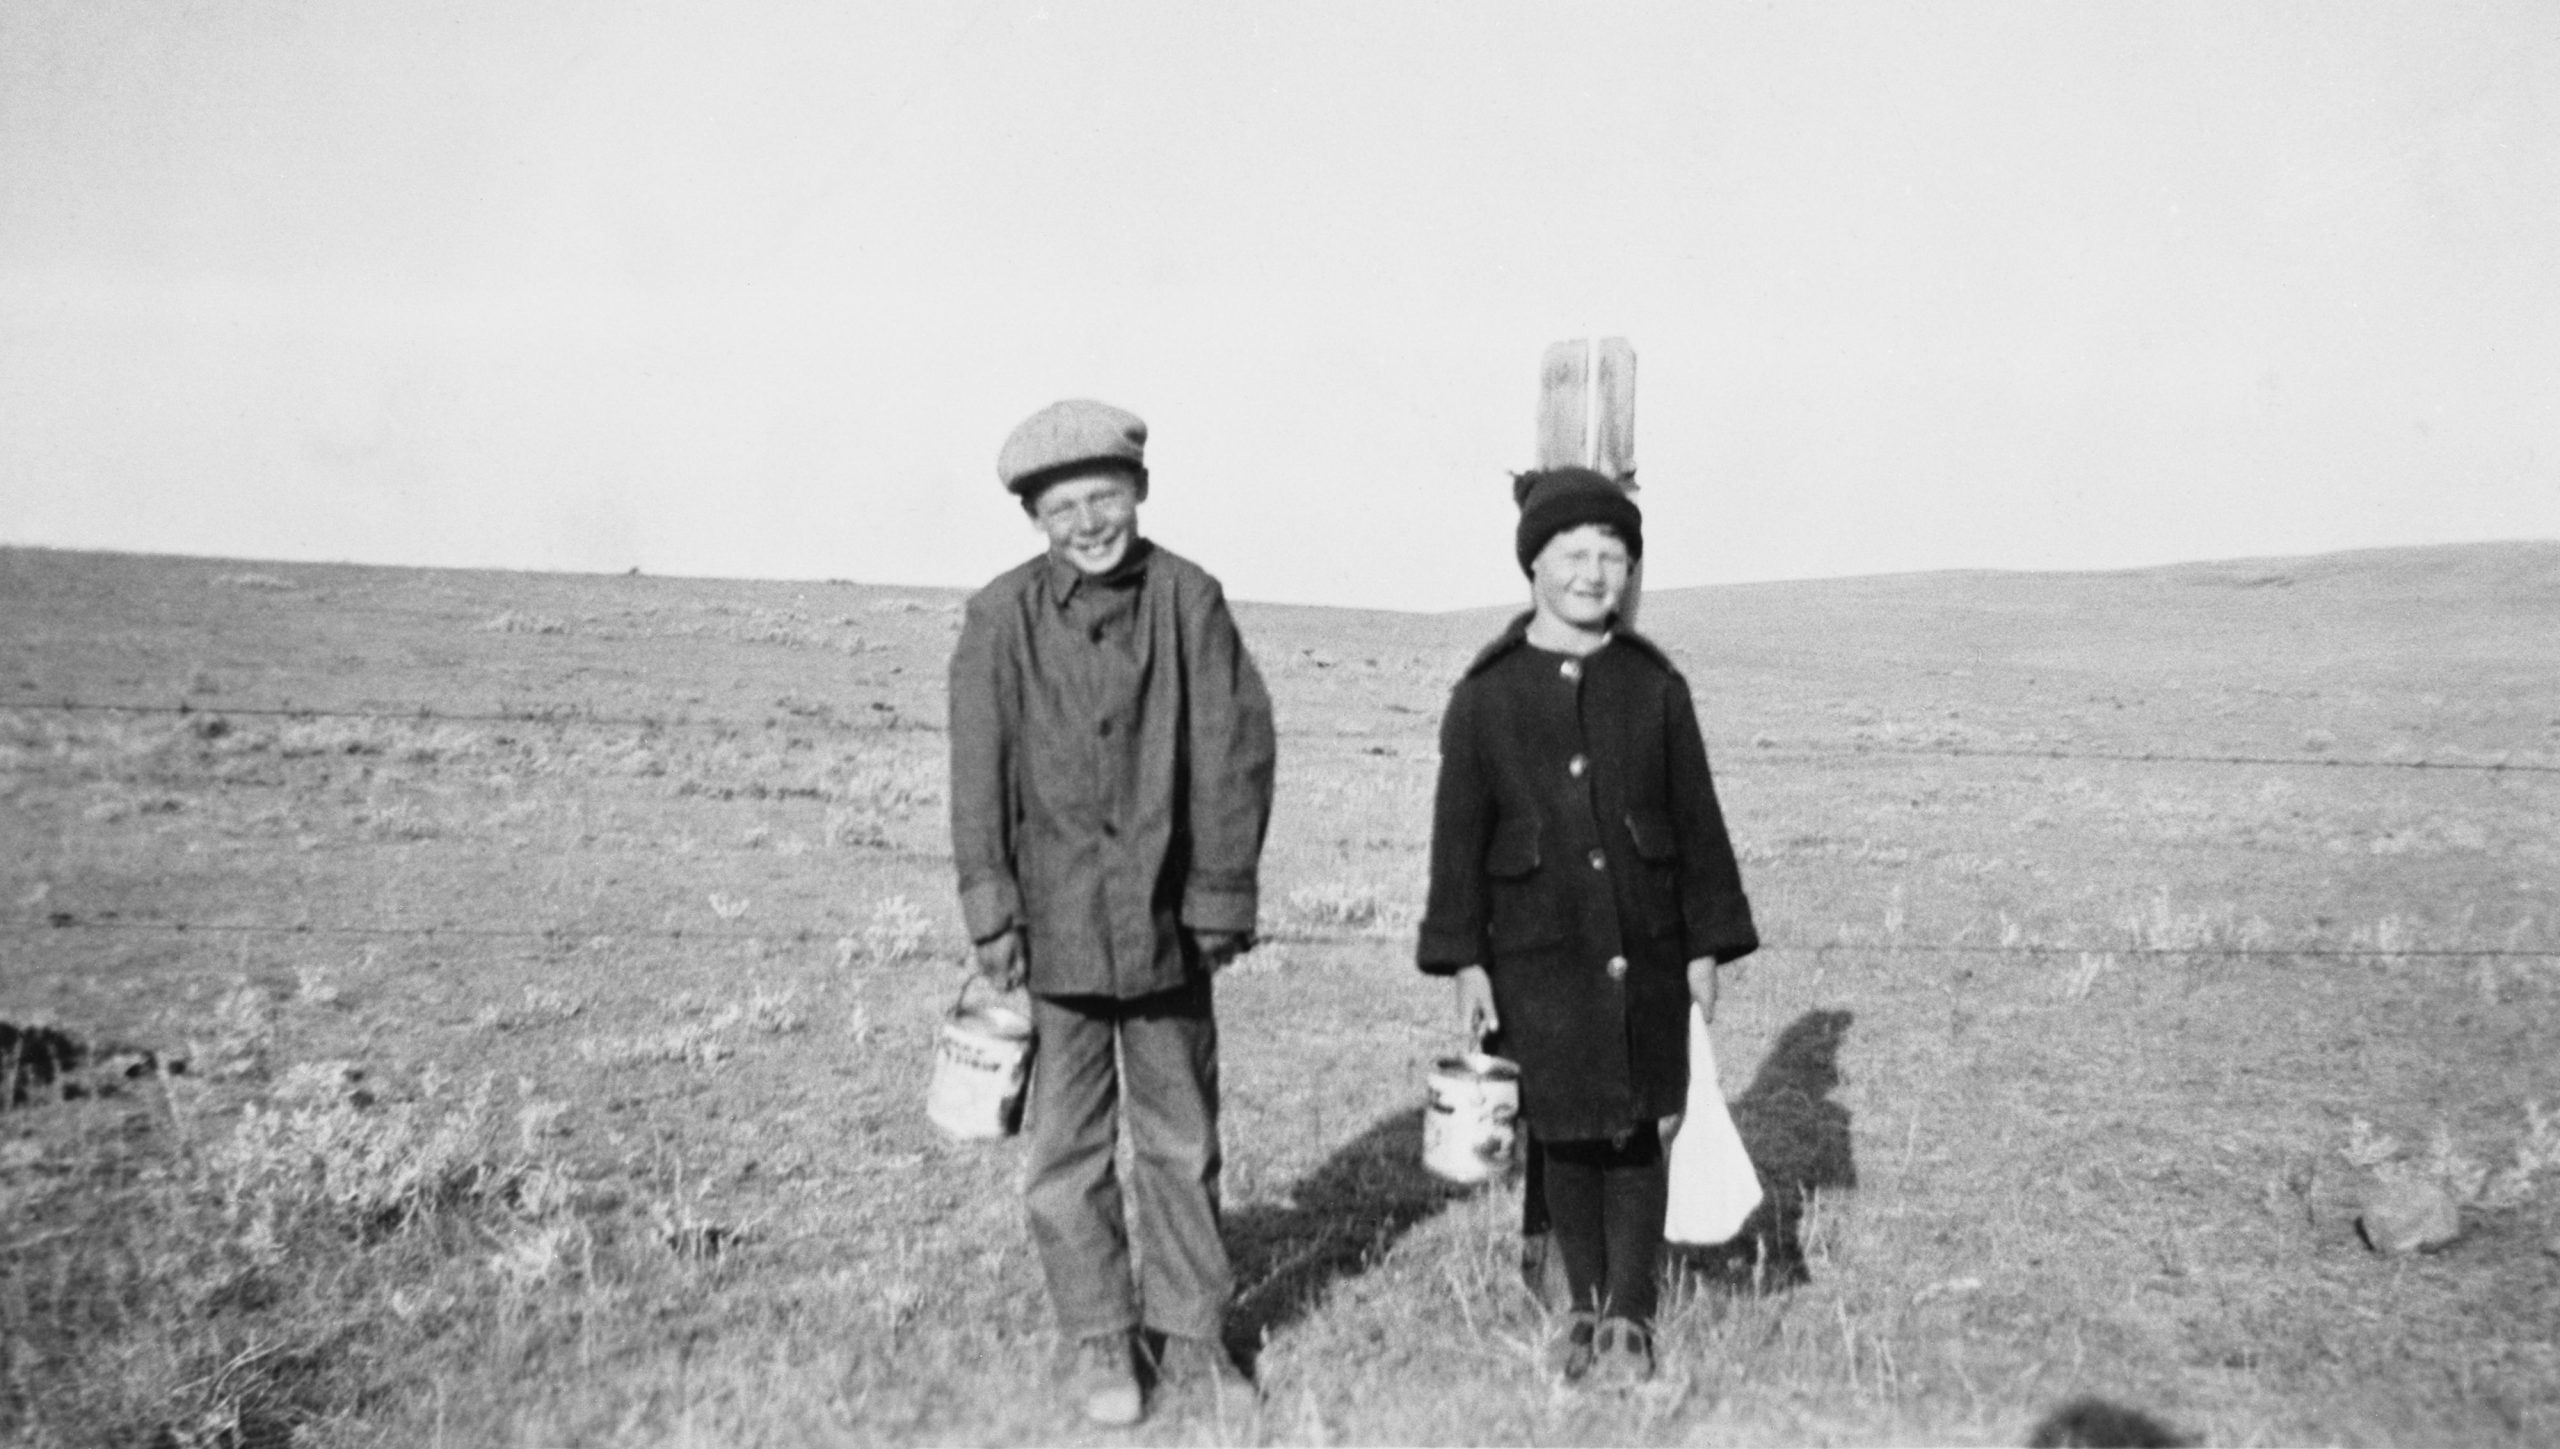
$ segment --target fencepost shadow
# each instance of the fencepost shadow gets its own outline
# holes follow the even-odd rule
[[[1779,1034],[1748,1088],[1728,1103],[1740,1137],[1761,1179],[1765,1198],[1730,1242],[1712,1247],[1676,1249],[1673,1270],[1699,1284],[1740,1291],[1779,1292],[1810,1281],[1801,1234],[1806,1204],[1814,1194],[1855,1188],[1857,1181],[1848,1110],[1830,1096],[1841,1083],[1839,1057],[1854,1014],[1846,1009],[1806,1011]]]
[[[1433,1176],[1422,1166],[1423,1107],[1417,1105],[1383,1116],[1291,1186],[1283,1202],[1248,1204],[1225,1215],[1224,1228],[1238,1292],[1227,1323],[1230,1345],[1250,1368],[1266,1337],[1304,1318],[1334,1283],[1357,1276],[1406,1233],[1472,1191]]]

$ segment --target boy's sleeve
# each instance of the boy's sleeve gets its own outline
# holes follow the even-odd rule
[[[1272,701],[1225,604],[1222,588],[1210,580],[1197,627],[1187,631],[1191,657],[1186,664],[1191,861],[1180,913],[1182,924],[1194,931],[1249,933],[1255,929],[1258,912],[1258,866],[1273,804],[1276,748]]]
[[[1427,900],[1417,946],[1417,963],[1426,974],[1449,975],[1464,967],[1488,965],[1487,904],[1483,865],[1492,824],[1492,809],[1477,757],[1471,696],[1461,690],[1454,692],[1440,727],[1440,756],[1433,815]]]
[[[1711,778],[1703,737],[1685,681],[1673,676],[1667,713],[1669,780],[1675,824],[1680,838],[1680,888],[1687,958],[1728,962],[1753,953],[1760,943]]]
[[[973,941],[986,941],[1022,924],[1019,886],[1014,872],[1011,799],[1011,671],[994,611],[972,600],[950,663],[948,692],[949,786],[952,846],[965,925]]]

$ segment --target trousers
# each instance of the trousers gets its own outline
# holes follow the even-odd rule
[[[1217,1038],[1209,978],[1204,972],[1175,990],[1132,999],[1033,996],[1037,1044],[1027,1106],[1026,1213],[1061,1332],[1071,1340],[1143,1327],[1175,1336],[1216,1339],[1222,1331],[1233,1275],[1220,1231]],[[1133,1214],[1126,1211],[1118,1160],[1123,1117],[1130,1145]]]

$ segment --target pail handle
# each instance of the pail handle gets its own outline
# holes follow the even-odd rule
[[[954,1002],[947,1015],[956,1016],[960,1014],[965,1006],[967,996],[971,985],[982,983],[984,979],[972,963],[964,963],[959,991],[955,996]]]

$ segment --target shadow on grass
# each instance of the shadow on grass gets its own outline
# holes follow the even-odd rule
[[[1422,1165],[1422,1108],[1418,1106],[1384,1117],[1332,1153],[1321,1166],[1292,1186],[1285,1204],[1256,1204],[1227,1213],[1223,1228],[1239,1289],[1226,1332],[1231,1346],[1250,1368],[1266,1336],[1303,1319],[1333,1283],[1355,1276],[1406,1233],[1470,1191],[1435,1178]]]
[[[123,1081],[140,1078],[165,1067],[170,1075],[184,1075],[187,1066],[183,1059],[162,1060],[147,1050],[117,1047],[93,1047],[54,1027],[0,1022],[0,1109],[39,1105],[45,1102],[114,1094]]]
[[[1334,1283],[1356,1276],[1402,1236],[1470,1191],[1435,1178],[1422,1165],[1422,1109],[1418,1106],[1382,1118],[1337,1150],[1289,1191],[1285,1205],[1257,1204],[1227,1213],[1223,1228],[1239,1291],[1226,1330],[1230,1346],[1250,1369],[1264,1339],[1304,1318]],[[1844,1009],[1808,1012],[1782,1031],[1750,1087],[1729,1103],[1737,1129],[1762,1178],[1767,1197],[1731,1242],[1708,1249],[1675,1249],[1674,1269],[1709,1285],[1754,1291],[1786,1290],[1807,1281],[1800,1227],[1809,1195],[1856,1186],[1848,1111],[1829,1095],[1840,1085],[1839,1054],[1853,1015]]]
[[[1849,1111],[1829,1096],[1841,1083],[1839,1055],[1854,1014],[1846,1010],[1818,1010],[1804,1013],[1780,1033],[1749,1088],[1728,1103],[1738,1132],[1761,1178],[1766,1196],[1731,1242],[1708,1248],[1675,1248],[1673,1258],[1676,1270],[1706,1285],[1761,1292],[1790,1289],[1809,1280],[1800,1232],[1807,1201],[1815,1193],[1855,1188],[1857,1178],[1851,1143]]]
[[[26,1106],[39,1090],[55,1083],[82,1066],[89,1056],[86,1046],[58,1029],[34,1025],[23,1026],[0,1020],[0,1106]]]

